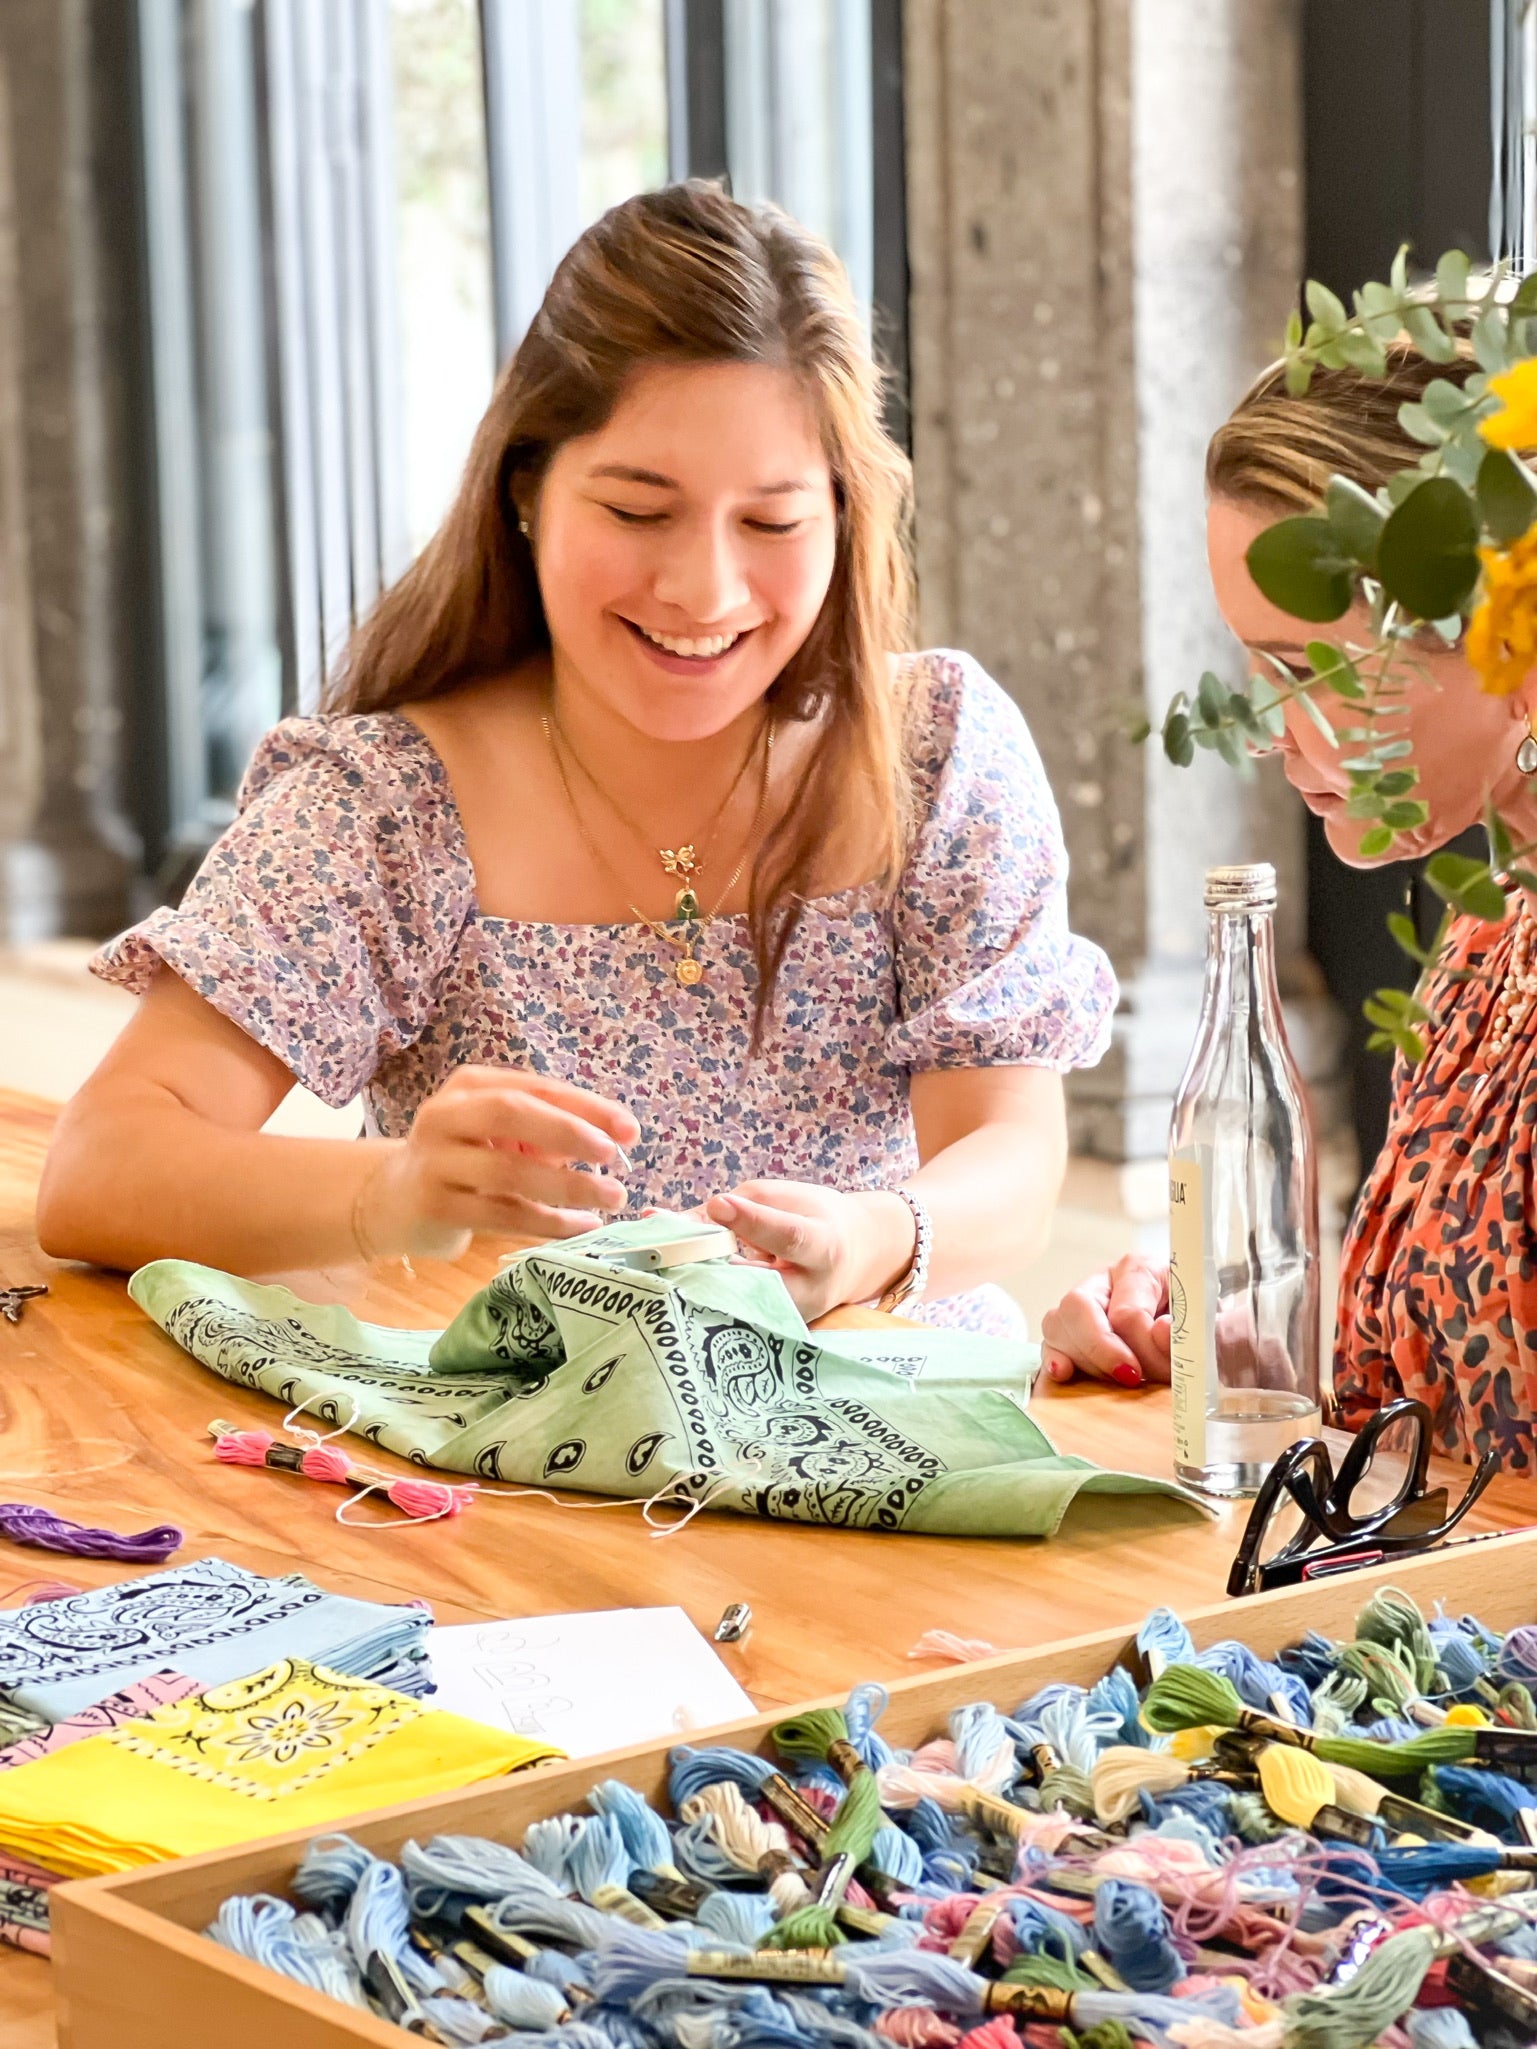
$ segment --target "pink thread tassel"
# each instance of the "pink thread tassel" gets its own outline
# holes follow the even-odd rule
[[[259,1430],[219,1431],[215,1445],[216,1458],[222,1463],[294,1472],[316,1482],[356,1487],[369,1492],[381,1492],[411,1520],[445,1519],[461,1514],[473,1498],[473,1490],[411,1477],[385,1482],[352,1465],[344,1453],[328,1443],[306,1447],[279,1442],[269,1432]]]

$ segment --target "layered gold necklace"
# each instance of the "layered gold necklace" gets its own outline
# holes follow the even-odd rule
[[[704,982],[706,969],[695,950],[740,879],[758,837],[768,799],[774,735],[773,719],[766,717],[701,840],[655,851],[665,873],[678,881],[673,920],[668,924],[648,917],[629,898],[624,881],[588,827],[576,798],[566,765],[568,757],[582,778],[626,829],[641,843],[649,844],[648,836],[625,812],[576,753],[552,709],[541,714],[542,728],[577,828],[591,855],[624,895],[635,918],[679,956],[670,966],[679,985],[692,988]],[[758,799],[739,859],[708,911],[703,909],[695,882],[706,870],[706,858],[721,822],[755,757],[761,761]]]

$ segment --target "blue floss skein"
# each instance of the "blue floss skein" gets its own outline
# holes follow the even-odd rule
[[[723,1889],[713,1893],[701,1903],[697,1913],[698,1926],[731,1942],[753,1949],[779,1918],[773,1902],[766,1894],[755,1892],[734,1892]]]
[[[1422,1898],[1430,1891],[1443,1889],[1472,1878],[1486,1876],[1499,1868],[1500,1852],[1497,1846],[1456,1843],[1430,1843],[1400,1847],[1386,1846],[1375,1854],[1383,1880],[1413,1898]]]
[[[1089,1945],[1089,1936],[1084,1926],[1065,1913],[1036,1900],[1015,1897],[1009,1901],[1007,1909],[1013,1925],[1019,1950],[1024,1954],[1052,1956],[1066,1963],[1075,1963]]]
[[[775,1776],[775,1767],[762,1758],[735,1749],[720,1747],[697,1749],[681,1745],[669,1754],[669,1794],[674,1811],[680,1812],[685,1801],[710,1785],[726,1782],[735,1783],[749,1799],[756,1798],[769,1778]]]
[[[379,1859],[349,1836],[338,1833],[318,1837],[308,1845],[291,1882],[294,1892],[307,1903],[340,1918],[349,1903],[364,1872]]]
[[[1273,1715],[1281,1703],[1295,1726],[1310,1727],[1314,1709],[1308,1688],[1298,1676],[1262,1659],[1246,1645],[1236,1640],[1225,1640],[1198,1654],[1195,1663],[1201,1668],[1228,1679],[1248,1706]]]
[[[1087,1697],[1090,1713],[1097,1715],[1111,1715],[1118,1718],[1118,1728],[1112,1740],[1118,1743],[1149,1749],[1162,1747],[1163,1739],[1156,1738],[1140,1721],[1140,1698],[1130,1674],[1122,1666],[1116,1666],[1090,1690]]]
[[[1386,1716],[1372,1721],[1360,1732],[1373,1741],[1389,1743],[1402,1742],[1422,1733],[1422,1725],[1400,1717]]]
[[[412,1947],[408,1940],[409,1916],[406,1882],[399,1867],[375,1859],[363,1873],[348,1905],[345,1926],[347,1939],[360,1972],[367,1978],[369,1962],[377,1954],[392,1963],[414,1994],[444,1991],[444,1983],[433,1966]]]
[[[922,1851],[909,1833],[889,1823],[879,1829],[874,1838],[868,1862],[904,1887],[922,1884],[924,1874],[924,1860]]]
[[[580,1823],[567,1846],[565,1868],[567,1885],[582,1898],[592,1904],[597,1893],[605,1887],[627,1889],[631,1868],[631,1861],[619,1823],[608,1816],[598,1815]]]
[[[1439,1670],[1447,1691],[1459,1696],[1471,1692],[1481,1680],[1486,1679],[1491,1669],[1491,1660],[1459,1623],[1444,1617],[1437,1617],[1428,1624],[1428,1632]]]
[[[888,1691],[879,1684],[867,1683],[853,1687],[843,1708],[849,1741],[865,1765],[873,1771],[894,1761],[895,1754],[890,1745],[878,1734],[875,1725],[889,1703]]]
[[[1012,1748],[1010,1733],[1001,1714],[988,1703],[973,1703],[953,1710],[948,1721],[948,1733],[955,1747],[957,1775],[964,1780],[973,1781],[983,1777],[994,1764],[1000,1751]]]
[[[591,1989],[586,1967],[579,1958],[569,1957],[555,1950],[541,1949],[522,1966],[525,1975],[539,1979],[568,1993],[574,1989],[586,1992]]]
[[[1537,1927],[1527,1923],[1491,1945],[1501,1954],[1527,1961],[1537,1961]]]
[[[1139,1795],[1140,1809],[1148,1825],[1156,1829],[1172,1815],[1181,1814],[1190,1818],[1220,1841],[1234,1835],[1231,1790],[1207,1781],[1194,1781],[1187,1785],[1156,1796],[1143,1789]]]
[[[269,1895],[236,1896],[224,1902],[214,1923],[204,1933],[227,1949],[302,1984],[366,2010],[368,2001],[350,1963],[329,1943],[305,1942],[296,1935],[297,1917],[289,1902]]]
[[[665,1823],[644,1798],[631,1787],[617,1780],[608,1780],[593,1788],[587,1795],[588,1803],[598,1815],[608,1817],[620,1830],[632,1870],[653,1871],[670,1874],[676,1871],[671,1837]]]
[[[522,1895],[510,1893],[497,1899],[488,1910],[493,1921],[505,1931],[569,1946],[577,1952],[593,1950],[606,1930],[613,1925],[611,1917],[579,1901],[531,1892]]]
[[[1154,1610],[1147,1616],[1137,1634],[1136,1645],[1152,1667],[1160,1661],[1165,1664],[1194,1662],[1196,1654],[1193,1640],[1183,1622],[1166,1606]]]
[[[679,1828],[673,1840],[673,1849],[678,1866],[685,1875],[715,1887],[741,1884],[745,1875],[742,1867],[722,1850],[716,1836],[713,1816],[706,1815]]]
[[[521,2030],[544,2030],[557,2026],[570,2008],[567,1997],[561,1989],[497,1962],[486,1969],[483,1985],[486,2003],[499,2020]]]
[[[411,1839],[401,1849],[400,1862],[409,1884],[412,1911],[429,1917],[445,1912],[452,1898],[491,1901],[514,1893],[523,1898],[535,1893],[560,1898],[563,1890],[510,1847],[485,1838],[455,1835],[437,1835],[425,1847]]]
[[[1433,1768],[1430,1775],[1434,1784],[1446,1797],[1452,1812],[1498,1833],[1507,1833],[1511,1840],[1524,1840],[1515,1826],[1522,1811],[1537,1807],[1537,1789],[1496,1772],[1463,1766],[1446,1765]]]
[[[1194,1816],[1177,1810],[1162,1818],[1149,1832],[1161,1838],[1192,1843],[1198,1848],[1207,1864],[1214,1870],[1220,1868],[1225,1860],[1221,1838]]]
[[[587,2020],[573,2020],[548,2033],[524,2035],[518,2049],[613,2049],[610,2036]]]
[[[569,1890],[568,1859],[570,1851],[584,1824],[577,1816],[565,1814],[536,1821],[528,1826],[524,1834],[523,1855],[527,1861],[562,1890]]]
[[[426,1997],[421,2003],[421,2011],[432,2024],[438,2039],[454,2046],[466,2045],[468,2049],[489,2039],[505,2040],[504,2024],[480,2006],[466,1999],[439,1995]]]
[[[1099,1886],[1094,1901],[1094,1931],[1096,1944],[1131,1991],[1167,1993],[1188,1974],[1185,1964],[1171,1940],[1167,1916],[1159,1897],[1148,1887],[1129,1880],[1110,1878]]]
[[[1397,2023],[1407,2034],[1413,2049],[1479,2049],[1478,2043],[1465,2016],[1460,2009],[1453,2007],[1436,2008],[1414,2008]]]
[[[1309,1630],[1299,1643],[1284,1648],[1278,1653],[1277,1662],[1281,1668],[1297,1677],[1310,1692],[1325,1683],[1333,1673],[1337,1646],[1331,1640],[1315,1630]]]
[[[951,1818],[939,1804],[929,1796],[923,1796],[908,1810],[904,1818],[905,1831],[923,1854],[950,1849],[956,1845],[957,1831]]]

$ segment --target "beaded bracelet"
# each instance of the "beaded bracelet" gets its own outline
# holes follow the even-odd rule
[[[908,1268],[895,1284],[881,1296],[877,1305],[882,1312],[891,1313],[904,1304],[921,1298],[926,1286],[932,1243],[932,1222],[925,1205],[906,1189],[900,1187],[891,1191],[903,1200],[912,1213],[916,1228],[914,1253]]]

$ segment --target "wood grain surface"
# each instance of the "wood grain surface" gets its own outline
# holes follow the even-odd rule
[[[32,1225],[35,1188],[54,1113],[51,1105],[0,1090],[0,1284],[45,1281],[51,1290],[15,1327],[0,1320],[0,1499],[38,1502],[66,1516],[128,1531],[171,1520],[187,1531],[182,1562],[215,1553],[264,1574],[301,1569],[333,1589],[386,1601],[425,1596],[445,1622],[664,1603],[681,1606],[708,1636],[728,1602],[748,1601],[755,1619],[747,1640],[721,1653],[754,1701],[767,1709],[918,1670],[906,1654],[924,1630],[940,1627],[1011,1649],[1135,1621],[1160,1602],[1182,1610],[1220,1599],[1246,1507],[1233,1504],[1211,1519],[1137,1498],[1082,1500],[1053,1540],[953,1539],[825,1530],[706,1512],[673,1537],[654,1538],[634,1506],[576,1509],[541,1498],[483,1498],[456,1521],[406,1528],[385,1509],[369,1529],[337,1525],[341,1491],[283,1475],[218,1465],[206,1429],[215,1416],[273,1429],[278,1411],[266,1397],[232,1388],[187,1357],[128,1301],[122,1277],[57,1263],[40,1253]],[[1057,1446],[1107,1465],[1167,1476],[1171,1469],[1170,1397],[1164,1388],[1131,1394],[1078,1384],[1042,1390],[1035,1414]],[[368,1319],[401,1326],[440,1327],[495,1267],[498,1248],[482,1242],[463,1263],[282,1277],[308,1298],[343,1300]],[[51,2040],[46,1965],[0,1946],[0,2043],[7,2049],[40,2049]],[[0,1604],[42,1578],[92,1585],[127,1576],[121,1568],[0,1542]],[[1537,1485],[1505,1480],[1492,1487],[1467,1521],[1468,1531],[1537,1522]],[[1438,1464],[1440,1476],[1456,1489],[1466,1469]]]

